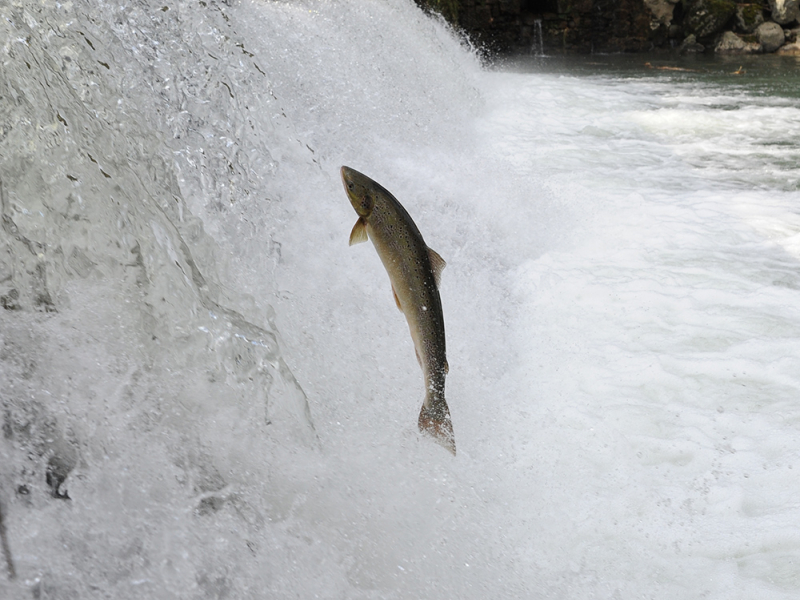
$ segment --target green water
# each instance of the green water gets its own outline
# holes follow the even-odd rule
[[[800,57],[793,56],[759,55],[742,56],[639,54],[611,54],[607,55],[531,57],[523,56],[506,59],[497,63],[496,68],[509,71],[568,75],[582,77],[596,77],[616,79],[665,79],[683,83],[693,82],[723,86],[744,91],[750,94],[773,96],[790,99],[800,99]]]

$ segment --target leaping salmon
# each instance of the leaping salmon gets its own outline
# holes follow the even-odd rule
[[[391,193],[372,179],[353,169],[342,165],[341,174],[345,190],[352,205],[359,217],[351,232],[349,244],[353,245],[371,239],[390,279],[396,305],[405,315],[415,348],[417,359],[422,369],[426,391],[418,422],[419,430],[429,435],[455,455],[456,449],[450,412],[444,396],[445,377],[449,369],[446,357],[444,322],[440,296],[438,291],[441,272],[446,263],[436,252],[427,247],[417,227],[407,212]]]

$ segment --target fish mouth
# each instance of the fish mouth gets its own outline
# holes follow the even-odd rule
[[[353,170],[346,166],[341,166],[340,171],[342,182],[344,188],[346,193],[350,196],[350,191],[348,188],[348,182],[350,179],[350,174]]]

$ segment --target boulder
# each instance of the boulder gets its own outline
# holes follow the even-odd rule
[[[758,26],[764,22],[763,9],[761,4],[737,4],[735,16],[736,24],[739,30],[746,33],[752,33]]]
[[[721,35],[715,47],[715,53],[722,54],[751,54],[760,52],[762,46],[757,43],[747,43],[733,32],[727,31]]]
[[[692,53],[703,52],[705,48],[702,44],[697,43],[696,35],[690,33],[684,40],[679,48],[679,53],[682,54]]]
[[[684,20],[684,27],[687,33],[693,34],[699,39],[706,38],[721,31],[736,11],[736,3],[732,0],[688,0]]]
[[[779,24],[787,24],[797,20],[800,15],[800,0],[769,0],[769,4],[773,21]]]
[[[800,56],[800,42],[793,42],[795,43],[786,44],[779,48],[775,53],[779,55]]]
[[[767,22],[760,25],[756,30],[756,35],[758,40],[762,47],[763,51],[769,53],[775,51],[784,44],[785,37],[783,29],[777,23],[771,22]]]
[[[670,0],[644,0],[645,6],[649,9],[652,14],[652,19],[656,24],[655,26],[651,25],[651,29],[656,29],[659,25],[663,25],[668,28],[672,21],[675,3]]]

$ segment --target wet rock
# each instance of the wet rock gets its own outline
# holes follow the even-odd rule
[[[16,574],[14,562],[9,544],[4,517],[4,510],[2,502],[0,502],[0,555],[5,557],[8,575],[11,580],[15,579]]]
[[[777,23],[767,22],[759,26],[756,30],[756,34],[763,51],[769,53],[774,52],[784,44],[785,38],[783,30]]]
[[[722,54],[751,54],[760,52],[762,46],[757,43],[748,43],[733,32],[727,31],[722,34],[715,47],[715,53]]]
[[[800,0],[769,0],[769,4],[773,21],[779,24],[787,24],[797,20],[800,15]]]
[[[670,0],[644,0],[644,4],[651,12],[653,16],[653,22],[651,25],[651,29],[656,29],[659,25],[670,26],[673,18],[673,14],[675,3]]]
[[[0,295],[0,306],[7,310],[20,310],[19,299],[19,293],[17,289],[11,288],[6,295]]]
[[[736,3],[731,0],[690,0],[687,4],[684,25],[686,31],[693,34],[699,39],[711,36],[721,31],[736,12]]]
[[[776,54],[781,55],[796,56],[800,56],[800,42],[795,42],[786,44],[779,48],[776,52]]]
[[[698,43],[695,35],[690,33],[684,40],[679,48],[679,51],[681,54],[702,52],[706,49],[703,45]]]
[[[60,454],[51,456],[48,462],[46,470],[46,482],[51,491],[52,498],[69,500],[70,498],[66,489],[62,486],[73,469],[76,463],[75,456],[70,453],[65,454]]]
[[[745,33],[752,33],[760,25],[764,23],[763,8],[761,4],[737,4],[735,16],[736,25],[739,30]]]

